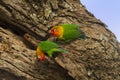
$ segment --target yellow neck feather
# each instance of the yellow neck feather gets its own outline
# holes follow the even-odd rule
[[[63,33],[64,31],[62,26],[57,26],[57,29],[56,27],[58,34],[58,38],[62,38],[63,37]]]

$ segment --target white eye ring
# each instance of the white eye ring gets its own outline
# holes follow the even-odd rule
[[[39,55],[38,58],[41,58]]]

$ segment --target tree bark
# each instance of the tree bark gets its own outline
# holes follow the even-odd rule
[[[81,4],[79,0],[1,0],[0,3],[0,58],[0,79],[11,80],[119,80],[120,78],[120,45],[115,36],[110,30],[108,30],[106,25],[102,22],[94,17],[94,15],[87,11],[85,7]],[[49,35],[49,29],[54,26],[57,25],[62,24],[65,23],[72,23],[80,25],[82,30],[86,33],[88,39],[84,40],[76,40],[68,44],[66,43],[57,43],[61,46],[62,46],[70,52],[68,53],[62,53],[59,55],[53,60],[46,56],[46,60],[44,61],[39,61],[36,59],[35,50],[36,47],[39,42],[45,40],[53,38]]]

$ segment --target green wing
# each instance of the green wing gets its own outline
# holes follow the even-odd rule
[[[55,43],[47,40],[48,41],[42,41],[39,45],[42,50],[46,52],[51,49],[56,48],[59,46]]]
[[[68,31],[64,33],[63,38],[65,41],[69,41],[79,38],[85,39],[86,37],[85,33],[81,30],[68,30]]]
[[[65,53],[69,51],[61,49],[54,48],[46,52],[48,55],[48,56],[52,58],[54,53],[59,53],[64,52]]]
[[[77,29],[81,26],[74,24],[63,24],[61,25],[64,29],[64,31],[69,30],[67,29],[72,30]]]

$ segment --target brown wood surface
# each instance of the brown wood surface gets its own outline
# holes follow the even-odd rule
[[[108,30],[106,25],[98,19],[95,18],[94,15],[87,11],[85,7],[78,1],[80,0],[0,0],[0,80],[120,80],[120,45],[115,36],[110,30]],[[52,60],[48,57],[47,56],[45,61],[38,61],[36,58],[35,51],[36,47],[39,42],[45,40],[53,38],[49,35],[49,29],[54,26],[57,25],[62,24],[64,23],[71,23],[80,25],[82,30],[86,33],[87,37],[87,39],[86,40],[78,39],[68,44],[69,43],[57,43],[61,46],[62,46],[70,52],[68,53],[61,53],[58,57],[53,60]]]

